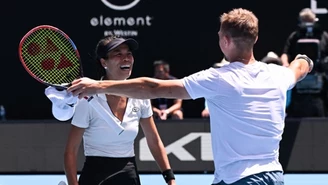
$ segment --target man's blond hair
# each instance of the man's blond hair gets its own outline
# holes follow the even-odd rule
[[[301,22],[315,22],[317,20],[316,15],[310,8],[305,8],[301,10],[299,14],[299,18]]]
[[[254,14],[254,13],[248,10],[240,8],[236,9],[234,9],[226,13],[222,14],[220,18],[221,26],[220,30],[222,34],[229,37],[233,39],[237,47],[252,47],[255,43],[258,36],[259,29],[258,26],[258,19]]]

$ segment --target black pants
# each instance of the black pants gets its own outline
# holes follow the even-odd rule
[[[137,171],[135,159],[134,157],[128,158],[117,158],[101,157],[87,156],[81,174],[79,178],[79,185],[141,185],[139,175]]]

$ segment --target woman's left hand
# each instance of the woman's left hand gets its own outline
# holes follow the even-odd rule
[[[168,185],[176,185],[176,181],[174,180],[170,180],[168,183]]]

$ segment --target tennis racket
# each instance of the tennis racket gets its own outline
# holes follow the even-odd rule
[[[21,62],[28,73],[36,80],[48,86],[51,86],[61,90],[67,89],[70,85],[72,81],[83,76],[83,72],[79,53],[73,41],[64,32],[57,28],[49,25],[40,25],[30,30],[21,40],[19,46],[19,57]],[[114,116],[108,113],[102,105],[92,96],[85,98],[89,103],[99,114],[113,129],[119,136],[125,129],[120,125],[112,121],[111,118],[115,120]]]

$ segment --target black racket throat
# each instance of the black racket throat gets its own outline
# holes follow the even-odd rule
[[[72,85],[71,83],[66,83],[64,84],[56,85],[52,84],[48,84],[48,85],[53,87],[57,90],[59,91],[68,90],[66,89]]]

